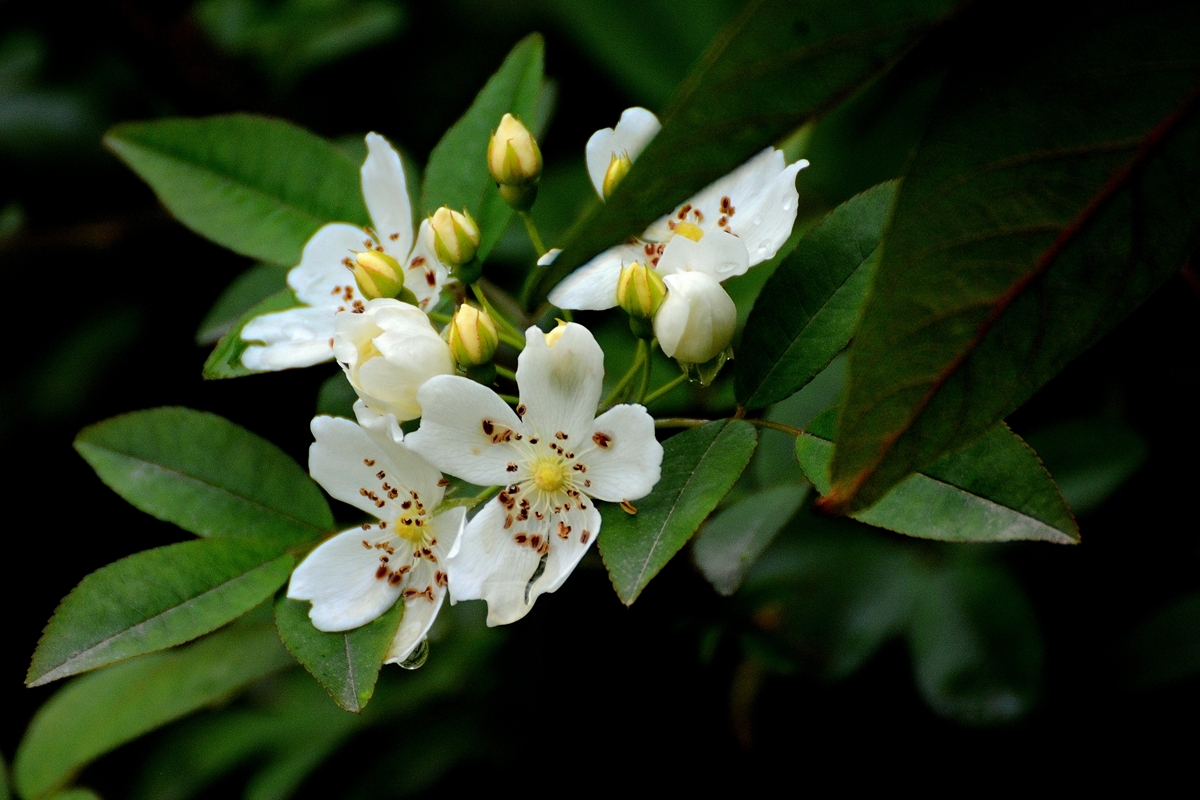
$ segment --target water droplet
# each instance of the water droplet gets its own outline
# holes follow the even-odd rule
[[[790,211],[792,206],[790,199],[789,201],[786,201],[782,207],[782,210],[786,212],[786,211]]]
[[[429,649],[428,639],[423,639],[405,661],[400,662],[399,666],[408,670],[415,670],[424,665],[428,657],[430,648]]]
[[[762,215],[756,214],[753,218],[753,224],[757,226],[762,223]]]

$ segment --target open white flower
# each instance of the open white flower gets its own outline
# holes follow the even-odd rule
[[[708,274],[719,282],[746,272],[748,268],[772,258],[790,235],[797,214],[798,194],[795,187],[796,173],[808,164],[804,159],[786,166],[782,151],[768,148],[729,174],[718,180],[648,228],[635,244],[622,244],[605,251],[569,276],[549,294],[549,299],[556,307],[583,310],[602,310],[616,306],[616,289],[621,269],[636,261],[652,267],[662,276],[691,271]]]
[[[608,197],[652,138],[661,130],[661,124],[653,113],[642,107],[630,107],[623,112],[615,128],[606,128],[595,132],[589,139],[585,148],[587,169],[595,190],[603,201]]]
[[[373,223],[371,230],[338,221],[321,227],[305,245],[300,263],[289,272],[288,283],[303,306],[254,318],[241,330],[241,339],[254,343],[243,352],[242,364],[251,370],[266,371],[308,366],[333,358],[334,317],[339,311],[361,309],[366,299],[362,297],[352,270],[356,252],[377,251],[390,256],[403,267],[405,288],[414,293],[422,310],[431,311],[449,274],[447,268],[436,257],[432,231],[428,219],[421,223],[414,240],[411,205],[399,153],[381,136],[372,132],[366,136],[368,154],[361,169],[363,197]]]
[[[443,498],[446,481],[435,468],[405,446],[380,436],[373,436],[349,420],[323,416],[313,419],[312,431],[316,440],[310,449],[310,474],[331,496],[373,515],[378,520],[340,533],[318,546],[292,574],[287,597],[313,602],[309,615],[315,627],[324,631],[346,631],[373,621],[401,599],[406,603],[403,619],[387,655],[387,662],[399,662],[408,657],[427,634],[443,602],[447,585],[447,561],[458,543],[465,519],[465,509],[458,507],[433,515]]]
[[[592,499],[619,502],[647,495],[659,480],[663,450],[655,437],[653,420],[641,405],[619,405],[595,417],[603,380],[603,352],[587,328],[567,322],[545,336],[534,326],[527,331],[527,346],[518,358],[517,380],[521,402],[515,412],[491,390],[461,377],[435,377],[417,392],[424,412],[420,428],[406,442],[441,470],[473,483],[506,487],[472,519],[449,563],[451,600],[486,599],[489,625],[507,624],[525,616],[539,595],[559,588],[600,532],[601,516]]]

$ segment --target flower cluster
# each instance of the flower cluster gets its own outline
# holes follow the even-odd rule
[[[313,550],[293,573],[287,596],[311,602],[310,619],[320,631],[344,631],[367,624],[401,601],[406,607],[387,660],[405,661],[427,635],[447,592],[452,601],[485,600],[490,625],[511,623],[526,616],[540,595],[558,590],[602,532],[601,502],[625,507],[654,491],[664,458],[653,419],[641,402],[622,403],[617,391],[603,405],[604,352],[586,326],[561,320],[547,334],[535,325],[523,331],[492,308],[478,283],[480,229],[466,210],[439,209],[414,229],[403,164],[390,143],[372,132],[361,187],[374,226],[364,229],[344,223],[327,224],[312,237],[288,280],[302,306],[256,318],[243,328],[245,367],[259,371],[305,366],[335,357],[357,395],[355,421],[322,416],[312,421],[311,474],[330,495],[367,513],[371,520],[335,535]],[[796,213],[795,175],[805,162],[785,166],[782,152],[768,149],[656,222],[635,240],[603,252],[552,290],[548,300],[563,309],[601,310],[619,306],[630,316],[635,333],[687,367],[723,357],[733,333],[737,310],[719,283],[773,257],[790,233]],[[651,111],[632,107],[614,127],[594,133],[585,148],[589,174],[599,197],[607,202],[661,126]],[[537,142],[519,120],[506,113],[488,143],[488,166],[502,197],[521,215],[535,202],[542,163]],[[472,500],[448,500],[452,480],[492,487]],[[516,397],[493,390],[499,376],[515,385]],[[498,354],[516,361],[515,372],[492,363]],[[468,284],[479,305],[464,302]]]

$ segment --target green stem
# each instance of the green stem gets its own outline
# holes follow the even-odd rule
[[[441,313],[431,312],[427,315],[433,322],[444,325],[449,324],[452,320],[452,315],[443,314]]]
[[[517,396],[505,394],[499,394],[499,397],[507,403],[513,405],[517,405],[521,402]]]
[[[644,398],[643,405],[648,405],[674,389],[687,380],[687,375],[682,373],[677,377],[664,385],[659,387]]]
[[[691,428],[700,427],[709,423],[711,420],[696,419],[688,418],[666,418],[655,420],[655,428]]]
[[[490,486],[483,490],[473,498],[475,506],[488,500],[502,488],[501,486]]]
[[[523,349],[525,345],[524,336],[511,324],[507,318],[497,312],[487,299],[480,283],[476,282],[470,286],[480,304],[498,326],[497,334],[500,340],[519,350]]]
[[[776,430],[797,437],[805,433],[802,429],[797,428],[780,423],[762,419],[745,419],[744,421],[756,426]]]
[[[499,365],[495,365],[496,374],[511,381],[516,381],[516,375],[513,371]]]
[[[647,357],[645,340],[638,340],[638,346],[633,363],[630,368],[617,384],[601,406],[601,410],[605,410],[614,405],[624,392],[626,388],[636,375],[642,366],[642,361]]]
[[[527,310],[532,296],[549,266],[535,264],[527,276],[519,295],[519,302],[523,310]],[[536,251],[536,257],[535,262],[548,252],[541,238],[531,215],[527,212],[517,212],[523,222],[529,237]]]
[[[642,375],[637,394],[637,403],[644,404],[647,391],[651,376],[653,359],[649,353],[643,362],[643,366]]]
[[[543,243],[535,224],[534,220],[529,212],[517,212],[524,224],[527,232],[535,248],[539,258],[548,251]]]

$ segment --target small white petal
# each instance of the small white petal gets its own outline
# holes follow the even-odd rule
[[[431,603],[424,595],[407,599],[403,618],[385,659],[385,663],[397,663],[406,659],[427,635],[443,603],[447,587],[438,584],[435,580],[431,585],[434,599]],[[431,532],[438,542],[433,548],[441,564],[446,564],[449,551],[456,550],[466,519],[466,508],[458,507],[439,515],[431,522]],[[420,591],[424,586],[412,586]]]
[[[588,329],[576,323],[567,323],[544,335],[535,325],[526,331],[526,346],[519,356],[516,377],[521,401],[526,407],[524,421],[544,437],[551,437],[560,432],[578,437],[577,441],[582,445],[590,433],[602,390],[604,371],[604,353]]]
[[[506,467],[509,463],[521,460],[522,451],[514,437],[524,431],[524,426],[512,409],[491,390],[471,380],[456,376],[439,376],[426,381],[418,391],[418,399],[423,411],[420,428],[406,437],[406,444],[442,471],[479,485],[496,485],[508,483],[513,476]],[[505,431],[513,431],[510,441],[492,441],[503,436]],[[493,433],[485,432],[485,421]]]
[[[603,252],[571,274],[550,292],[547,300],[559,308],[582,310],[604,310],[616,306],[616,289],[622,267],[637,261],[645,262],[647,258],[642,247],[637,245],[619,245]]]
[[[729,222],[731,231],[739,237],[749,256],[749,264],[753,266],[773,258],[791,234],[798,208],[798,194],[795,185],[797,172],[809,164],[805,159],[789,166],[775,177],[752,200],[744,202]]]
[[[388,443],[395,444],[401,444],[404,439],[404,434],[394,414],[380,414],[368,408],[360,398],[353,405],[354,414],[361,428],[373,439],[382,446],[386,447]]]
[[[653,320],[653,329],[664,353],[682,362],[703,363],[717,356],[729,345],[736,327],[736,307],[730,297],[713,277],[699,272],[682,272],[664,277],[668,293]]]
[[[441,502],[445,490],[437,484],[442,476],[435,468],[402,443],[385,447],[350,420],[324,416],[313,418],[311,426],[315,440],[309,451],[309,473],[331,496],[383,520],[394,521],[401,513],[399,503],[409,499],[408,491],[416,491],[424,505],[431,510]],[[400,492],[396,498],[389,498],[384,483]]]
[[[667,245],[656,268],[662,276],[685,272],[694,272],[706,274],[720,281],[745,273],[749,267],[747,250],[739,238],[721,230],[713,230],[703,236],[698,242],[683,236],[674,236]]]
[[[366,242],[370,242],[370,236],[360,228],[344,223],[332,223],[322,227],[310,238],[303,249],[300,263],[289,272],[287,281],[299,299],[310,306],[329,310],[331,314],[341,307],[349,308],[353,301],[361,298],[352,270],[344,263],[347,258],[353,260],[355,253],[367,249]]]
[[[364,200],[381,243],[395,257],[393,251],[397,251],[406,256],[412,247],[413,227],[411,204],[407,189],[405,173],[398,153],[382,136],[372,132],[366,136],[368,155],[360,171]]]
[[[551,544],[544,572],[529,589],[529,606],[533,604],[539,595],[556,591],[564,583],[588,549],[596,539],[601,527],[601,514],[594,504],[588,502],[586,511],[574,508],[551,519]],[[565,539],[557,534],[562,529],[566,535]],[[565,529],[559,528],[559,522],[568,527]]]
[[[603,199],[603,182],[613,156],[626,156],[633,162],[661,128],[658,118],[644,107],[630,107],[623,112],[615,128],[606,128],[596,131],[589,139],[585,149],[588,172],[596,192]]]
[[[380,563],[380,551],[362,546],[364,530],[356,528],[338,534],[317,547],[293,572],[287,594],[288,598],[313,601],[309,616],[314,626],[323,631],[341,631],[353,629],[372,621],[391,608],[400,594],[402,588],[376,576]]]
[[[450,279],[449,269],[437,259],[434,244],[434,233],[430,222],[427,218],[420,225],[412,253],[406,258],[402,255],[395,256],[403,267],[405,287],[412,291],[418,300],[419,308],[427,313],[436,307],[442,288]]]
[[[547,531],[524,526],[519,532],[516,526],[505,529],[504,524],[508,510],[496,499],[492,499],[471,521],[463,533],[458,552],[448,561],[449,587],[452,603],[464,600],[484,599],[488,604],[488,626],[511,623],[523,617],[531,607],[533,596],[526,602],[526,589],[536,570],[541,557],[529,544],[518,544],[513,537],[519,534],[546,536]]]
[[[557,259],[558,255],[562,252],[562,248],[551,248],[539,258],[536,262],[538,266],[549,266]]]
[[[591,485],[586,491],[593,497],[612,502],[637,499],[649,494],[660,478],[663,447],[656,439],[653,419],[642,405],[617,405],[596,418],[594,431],[605,435],[607,448],[594,447],[579,455],[579,461],[585,464]]]
[[[241,337],[244,341],[263,343],[249,346],[242,355],[242,363],[246,368],[256,371],[271,371],[310,366],[333,358],[334,312],[323,308],[299,307],[254,318],[242,328]]]

